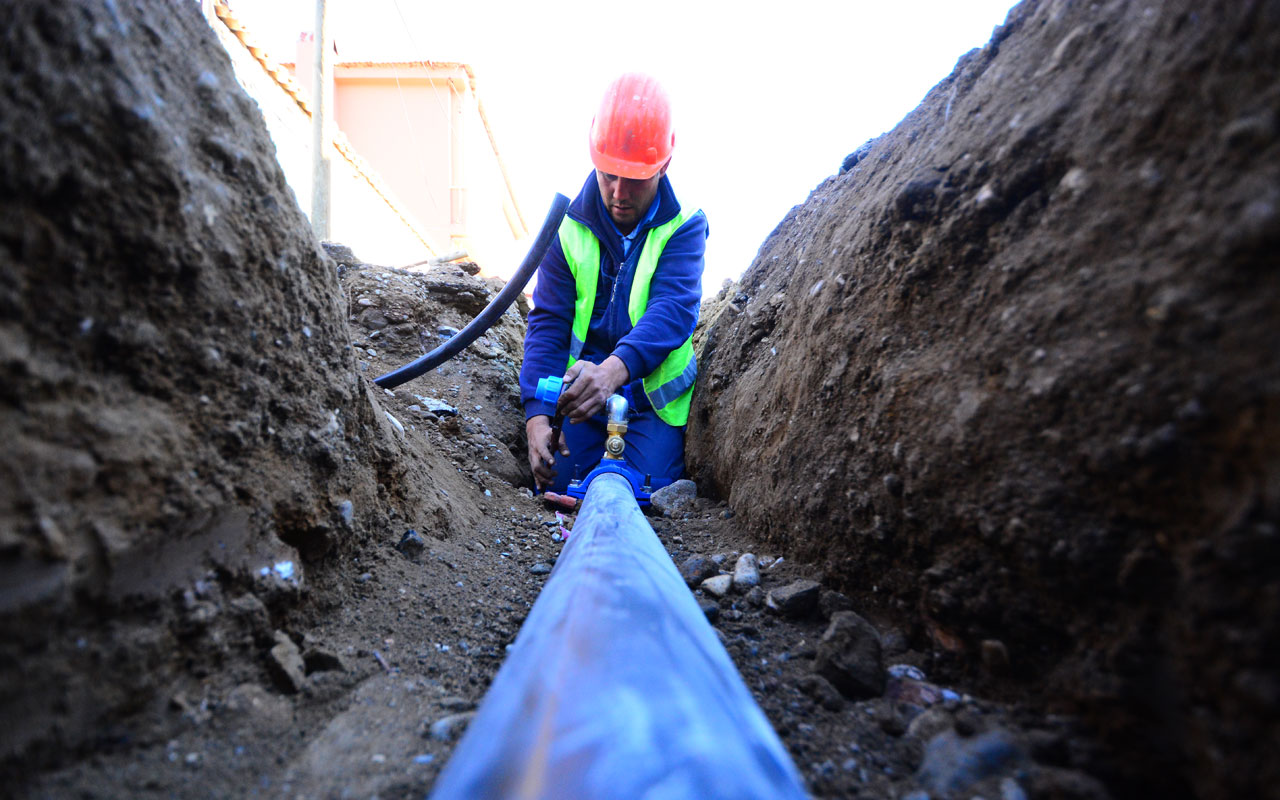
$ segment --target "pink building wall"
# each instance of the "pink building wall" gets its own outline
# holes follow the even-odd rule
[[[335,120],[357,151],[377,169],[389,186],[441,247],[450,246],[453,237],[468,232],[452,225],[450,188],[454,185],[451,174],[449,112],[451,101],[451,82],[434,82],[402,72],[399,77],[381,77],[382,70],[361,70],[338,66],[335,70]]]

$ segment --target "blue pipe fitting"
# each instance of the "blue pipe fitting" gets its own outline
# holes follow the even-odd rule
[[[553,404],[557,403],[563,387],[563,378],[556,376],[548,376],[538,380],[535,396],[538,400]]]

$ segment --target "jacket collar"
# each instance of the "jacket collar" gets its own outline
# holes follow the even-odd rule
[[[619,233],[607,214],[593,169],[589,174],[580,192],[570,205],[567,214],[570,218],[583,224],[603,243],[616,261],[622,261],[622,250]],[[668,177],[664,175],[660,180],[654,202],[658,204],[657,212],[646,222],[642,222],[642,229],[658,227],[670,221],[679,213],[680,207]],[[642,244],[643,236],[637,238],[637,245]]]

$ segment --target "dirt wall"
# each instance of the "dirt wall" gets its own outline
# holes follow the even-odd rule
[[[112,743],[115,716],[156,703],[155,692],[176,669],[207,672],[243,650],[251,661],[282,613],[333,576],[310,565],[334,562],[357,531],[392,527],[398,514],[437,536],[445,518],[464,523],[479,513],[462,507],[441,512],[443,502],[358,374],[334,263],[323,255],[281,174],[257,107],[242,93],[196,2],[67,2],[0,4],[0,234],[0,586],[0,718],[0,759],[36,766],[46,753]]]
[[[826,564],[829,578],[864,605],[914,622],[915,641],[954,653],[956,668],[997,690],[1044,707],[1084,710],[1115,751],[1110,778],[1118,787],[1211,797],[1273,791],[1280,776],[1263,754],[1278,740],[1280,585],[1273,567],[1280,555],[1280,284],[1275,267],[1280,235],[1280,82],[1280,3],[1079,3],[1029,0],[1016,7],[984,48],[968,53],[907,119],[817,188],[771,235],[739,285],[727,289],[706,332],[689,435],[689,465],[700,483],[721,494],[765,540]]]

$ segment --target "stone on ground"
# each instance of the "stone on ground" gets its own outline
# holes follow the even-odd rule
[[[679,480],[654,492],[651,497],[651,505],[667,517],[680,512],[692,510],[696,499],[697,487],[693,481],[687,480]]]
[[[303,658],[296,644],[284,632],[276,631],[275,636],[275,643],[269,652],[268,667],[272,679],[280,690],[290,694],[299,692],[306,683],[306,670]]]
[[[702,590],[717,598],[721,598],[728,594],[732,586],[733,580],[733,576],[729,575],[717,575],[703,581],[700,586]]]
[[[736,591],[744,593],[759,585],[760,579],[760,571],[756,556],[751,553],[746,553],[738,558],[733,571],[733,587]]]
[[[799,617],[809,614],[816,606],[819,599],[820,586],[817,582],[806,579],[801,579],[785,586],[774,589],[767,594],[766,603],[769,608],[785,616],[792,617]]]
[[[713,560],[704,556],[695,555],[685,560],[679,567],[679,571],[686,584],[692,588],[697,586],[707,579],[717,574],[719,570]]]
[[[854,612],[844,611],[835,614],[817,647],[814,671],[827,679],[848,698],[865,699],[879,696],[884,692],[885,676],[879,634],[871,624]]]

